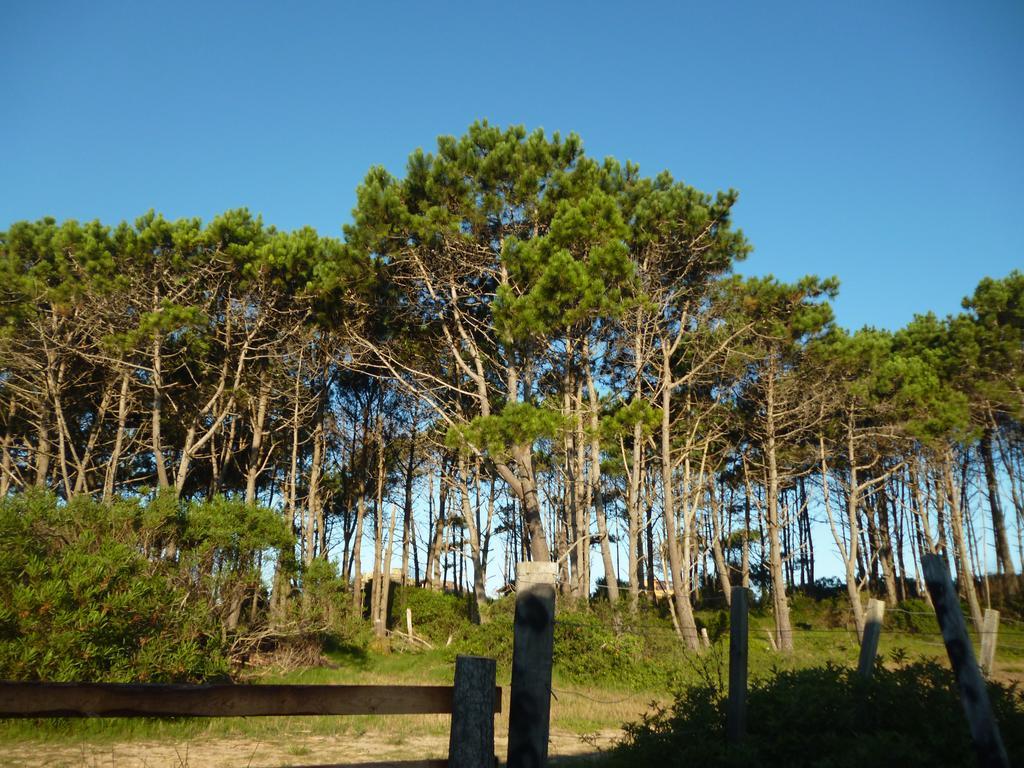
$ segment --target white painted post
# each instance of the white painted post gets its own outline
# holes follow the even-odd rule
[[[998,610],[986,609],[984,614],[983,627],[981,641],[980,666],[982,671],[987,677],[993,673],[996,649],[1000,615]]]
[[[878,600],[869,600],[865,627],[860,652],[858,668],[858,674],[865,679],[871,678],[878,647],[884,614],[885,602]]]

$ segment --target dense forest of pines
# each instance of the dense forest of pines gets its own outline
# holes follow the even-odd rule
[[[830,307],[838,280],[809,276],[792,283],[733,272],[752,248],[730,217],[737,193],[705,194],[665,174],[644,177],[635,165],[587,158],[578,139],[483,125],[410,156],[404,178],[374,167],[363,182],[343,241],[307,229],[279,232],[242,209],[203,223],[147,214],[133,223],[18,222],[0,237],[0,498],[28,497],[41,488],[68,509],[79,502],[167,509],[176,521],[196,509],[195,524],[164,525],[140,544],[150,560],[187,561],[191,579],[231,572],[209,595],[226,636],[289,614],[329,559],[351,604],[370,591],[365,617],[383,634],[384,593],[391,577],[486,599],[485,584],[512,582],[519,559],[556,560],[563,598],[583,602],[594,590],[625,611],[666,592],[681,643],[700,646],[692,606],[705,594],[728,598],[730,584],[753,584],[771,596],[779,648],[793,648],[786,589],[814,583],[821,560],[841,559],[851,612],[861,630],[867,592],[894,602],[921,596],[920,553],[946,554],[978,628],[987,589],[1013,593],[1024,546],[1024,273],[980,282],[954,317],[920,315],[899,331],[838,328]],[[198,558],[191,534],[199,523],[217,545]],[[835,546],[821,551],[819,530]]]

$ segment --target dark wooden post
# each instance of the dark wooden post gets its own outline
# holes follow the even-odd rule
[[[546,765],[548,745],[554,629],[556,562],[520,562],[517,567],[516,598],[507,764],[509,768],[540,768]]]
[[[728,744],[738,744],[744,739],[746,728],[747,685],[748,663],[748,620],[747,589],[743,587],[731,587],[729,669],[729,685],[726,735]]]
[[[1010,763],[992,712],[985,682],[977,665],[958,598],[947,567],[939,555],[930,554],[920,557],[928,590],[931,596],[949,658],[956,677],[962,703],[980,766],[998,768],[1009,767]]]
[[[875,660],[877,653],[884,615],[885,603],[880,600],[870,599],[868,605],[867,616],[861,644],[858,667],[858,674],[865,679],[871,679]]]
[[[456,660],[448,764],[452,768],[493,768],[495,764],[494,737],[495,689],[496,685],[496,663],[494,659],[472,656],[458,656]]]

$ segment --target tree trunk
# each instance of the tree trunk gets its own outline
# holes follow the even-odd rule
[[[152,345],[152,387],[153,397],[151,411],[151,447],[159,488],[164,489],[170,487],[163,451],[161,426],[162,420],[163,396],[161,340],[158,334],[154,334]],[[158,303],[158,298],[154,290],[154,302]],[[153,309],[158,309],[158,304]]]
[[[776,621],[776,640],[780,650],[790,653],[793,649],[793,643],[788,601],[782,560],[778,503],[779,499],[779,483],[776,451],[774,385],[774,375],[771,371],[768,375],[768,383],[766,403],[766,450],[768,481],[766,504],[769,541],[770,548],[769,557],[772,592]]]
[[[877,478],[878,484],[872,495],[874,509],[877,520],[877,532],[878,536],[877,549],[886,589],[887,600],[890,606],[895,607],[898,603],[895,569],[892,547],[892,537],[888,517],[888,500],[882,478]]]
[[[265,436],[265,426],[270,394],[270,387],[269,382],[265,376],[260,382],[256,411],[252,426],[252,437],[249,448],[248,461],[246,472],[246,484],[245,501],[247,505],[253,505],[256,500],[258,480],[262,470],[263,456],[263,444]]]
[[[128,413],[129,373],[125,371],[122,373],[118,404],[118,418],[114,444],[106,468],[102,496],[104,503],[112,500],[119,465],[124,442]]]
[[[370,616],[375,636],[382,639],[385,635],[386,627],[382,625],[379,607],[383,578],[383,540],[384,536],[383,503],[383,497],[385,466],[383,437],[378,423],[378,428],[375,433],[375,440],[377,447],[376,491],[374,502],[374,555],[370,602],[371,612]],[[392,514],[392,525],[395,518]]]
[[[1016,590],[1016,575],[1008,540],[1005,521],[1000,500],[998,481],[993,454],[992,427],[988,425],[983,432],[980,442],[980,450],[982,455],[996,551],[998,567],[1001,573],[1009,577],[1006,582],[1010,594],[1014,594]]]
[[[409,441],[409,451],[405,469],[404,488],[403,521],[402,566],[402,584],[407,583],[409,570],[410,548],[413,532],[413,485],[415,469],[415,454],[417,430],[415,423],[410,426]]]
[[[720,586],[724,594],[727,605],[731,606],[731,582],[727,564],[723,553],[720,519],[723,506],[722,500],[717,497],[715,491],[715,482],[713,478],[708,482],[708,491],[710,503],[709,514],[711,518],[711,537],[712,551]]]
[[[661,452],[663,503],[663,513],[671,575],[671,586],[674,608],[683,640],[690,650],[699,650],[700,642],[689,598],[689,563],[682,561],[675,525],[674,493],[670,427],[671,421],[671,378],[670,357],[667,344],[663,342],[662,382]],[[684,531],[682,535],[687,536],[689,531]]]
[[[964,524],[959,494],[956,489],[952,466],[953,458],[951,449],[947,448],[942,463],[947,501],[950,512],[950,524],[961,590],[964,592],[976,631],[980,633],[983,629],[983,619],[980,604],[978,599],[970,557],[964,537]]]
[[[599,403],[595,386],[588,367],[587,376],[587,386],[590,411],[591,449],[590,480],[595,510],[598,534],[609,602],[613,605],[617,604],[619,597],[618,582],[611,551],[601,476],[601,450],[599,432]]]
[[[483,623],[485,616],[482,609],[486,604],[486,593],[485,589],[486,573],[486,565],[482,557],[482,551],[480,535],[476,522],[476,518],[470,501],[468,472],[464,455],[460,454],[458,462],[462,515],[469,533],[470,555],[473,568],[473,592],[474,596],[472,621],[478,624]],[[475,482],[479,483],[479,476]]]

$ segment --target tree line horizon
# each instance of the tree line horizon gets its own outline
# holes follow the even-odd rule
[[[454,583],[483,605],[488,573],[500,553],[504,581],[512,581],[517,560],[557,560],[561,595],[584,603],[591,595],[595,557],[606,577],[602,593],[628,611],[663,584],[676,631],[688,649],[701,645],[693,612],[699,594],[757,582],[770,594],[779,648],[793,649],[787,589],[815,583],[813,531],[827,529],[840,558],[851,612],[862,633],[866,593],[898,601],[923,597],[919,555],[935,551],[948,558],[977,629],[990,569],[1012,594],[1024,548],[1024,273],[982,279],[954,316],[919,315],[898,331],[838,327],[829,302],[838,294],[838,279],[810,275],[791,282],[734,273],[752,247],[731,217],[736,191],[706,194],[664,173],[644,177],[635,164],[588,158],[579,138],[478,122],[461,137],[441,136],[434,152],[414,151],[401,178],[375,165],[365,177],[343,239],[324,237],[309,227],[283,233],[241,208],[211,219],[167,220],[151,211],[132,223],[22,221],[0,234],[0,499],[40,487],[65,500],[168,496],[183,503],[223,496],[275,510],[295,535],[287,547],[245,555],[248,577],[238,600],[260,594],[263,563],[274,562],[272,600],[300,599],[304,566],[333,557],[358,606],[369,561],[371,621],[380,633],[381,600],[397,558],[402,578],[439,589]],[[180,544],[169,532],[149,554],[174,559]]]

